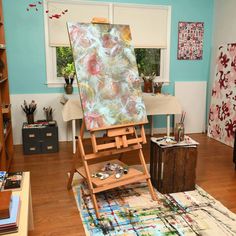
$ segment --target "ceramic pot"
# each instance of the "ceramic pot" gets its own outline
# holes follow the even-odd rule
[[[64,87],[65,93],[68,94],[72,94],[73,92],[73,86],[70,84],[65,84]]]
[[[144,80],[144,92],[147,93],[152,93],[153,91],[153,81],[148,79],[146,80]]]
[[[28,114],[26,115],[27,119],[27,123],[29,124],[33,124],[34,122],[34,114]]]

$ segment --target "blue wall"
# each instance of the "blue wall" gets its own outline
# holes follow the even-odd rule
[[[165,87],[163,91],[174,94],[174,81],[208,81],[210,70],[211,40],[213,11],[213,0],[126,0],[128,1],[121,0],[112,2],[134,3],[147,4],[172,5],[171,39],[170,78],[171,85]],[[40,8],[38,12],[26,12],[27,4],[35,1],[27,0],[22,1],[18,0],[3,0],[4,13],[8,60],[8,64],[10,84],[10,90],[11,94],[46,93],[63,93],[63,88],[48,88],[46,84],[46,68],[44,44],[44,33],[43,12]],[[179,21],[200,21],[204,22],[204,39],[203,60],[195,61],[191,61],[177,60],[177,47],[178,37],[177,30]]]

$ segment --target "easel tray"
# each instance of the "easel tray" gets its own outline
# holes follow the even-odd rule
[[[95,188],[96,187],[93,192],[99,192],[114,188],[119,186],[128,184],[139,181],[145,180],[147,177],[144,173],[134,168],[129,168],[129,170],[127,174],[122,175],[119,179],[115,178],[114,174],[109,177],[106,179],[102,180],[98,178],[94,177],[91,177],[91,181]],[[124,167],[127,165],[122,162],[116,159],[110,161],[102,162],[90,165],[89,166],[90,173],[101,172],[101,170],[107,163],[116,164],[120,165],[120,166]],[[77,171],[81,174],[80,175],[86,178],[86,175],[84,167],[80,167]]]

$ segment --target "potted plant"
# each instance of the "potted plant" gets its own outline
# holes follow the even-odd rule
[[[153,91],[153,81],[155,78],[156,74],[154,72],[150,75],[147,75],[141,74],[141,78],[143,79],[144,83],[144,92],[147,93],[152,93]]]
[[[64,78],[65,82],[64,88],[67,95],[68,94],[72,94],[73,92],[73,87],[72,85],[76,74],[75,71],[74,63],[68,63],[65,68],[64,66],[62,69],[62,74]]]

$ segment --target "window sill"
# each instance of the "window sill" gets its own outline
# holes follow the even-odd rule
[[[46,87],[53,88],[57,88],[64,87],[65,83],[64,80],[55,80],[51,81],[47,81],[45,84],[48,86]],[[77,87],[77,84],[74,80],[73,85],[73,87]]]

